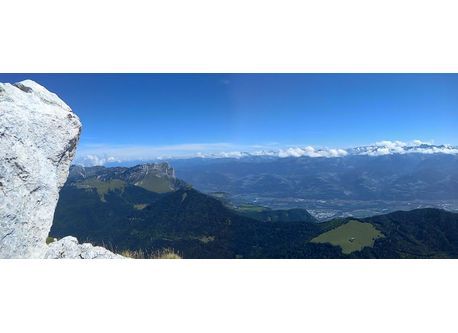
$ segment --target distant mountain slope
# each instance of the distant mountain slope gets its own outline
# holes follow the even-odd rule
[[[75,165],[71,166],[68,181],[70,183],[80,182],[94,179],[100,182],[107,182],[113,180],[119,180],[129,184],[138,186],[150,191],[160,193],[170,192],[187,185],[184,182],[176,178],[174,169],[167,163],[150,163],[135,166],[130,168],[124,167],[105,168],[100,166],[88,167],[79,166]]]
[[[184,188],[168,193],[155,193],[134,185],[127,184],[123,187],[109,190],[101,197],[95,188],[83,188],[73,185],[67,185],[62,190],[50,236],[59,238],[71,233],[83,241],[88,240],[96,244],[103,245],[117,251],[141,249],[147,253],[166,247],[173,248],[186,258],[458,258],[458,214],[436,209],[424,209],[394,213],[363,219],[356,223],[354,218],[332,220],[322,223],[280,221],[276,222],[262,221],[239,215],[218,200],[190,188]]]
[[[288,197],[315,200],[408,200],[458,200],[458,156],[449,154],[415,154],[411,153],[379,156],[350,156],[338,158],[314,158],[310,157],[288,158],[271,158],[257,157],[237,159],[193,159],[172,161],[178,177],[192,184],[198,189],[207,192],[223,191],[235,195],[250,195],[257,197],[283,198]]]
[[[241,215],[249,217],[258,220],[268,222],[307,222],[318,223],[317,219],[312,216],[307,210],[303,209],[294,209],[274,210],[269,208],[252,206],[245,205],[235,210]]]
[[[320,234],[310,241],[312,242],[333,244],[337,248],[341,250],[341,257],[348,258],[417,258],[421,259],[432,258],[458,258],[458,214],[438,209],[418,209],[410,211],[399,211],[388,214],[371,217],[356,221],[350,218],[344,220],[329,231]]]
[[[363,220],[372,224],[384,234],[385,238],[377,241],[373,248],[368,248],[356,255],[360,257],[391,258],[458,258],[458,214],[436,209],[419,209],[410,211],[400,211],[384,215],[376,216],[364,219]]]
[[[176,178],[171,170],[151,166],[147,167],[121,168],[72,168],[72,175],[61,191],[50,235],[58,238],[71,234],[81,240],[104,246],[119,252],[123,250],[141,250],[148,254],[166,247],[175,249],[185,258],[458,258],[458,214],[436,209],[422,209],[403,211],[361,219],[349,218],[331,220],[320,224],[305,210],[298,209],[284,210],[273,210],[257,206],[247,205],[233,209],[224,201],[224,193],[216,193],[213,197],[195,190]],[[156,177],[155,172],[168,181],[170,192],[155,188],[156,192],[146,189],[142,184],[143,177]]]
[[[156,201],[161,195],[132,185],[127,185],[121,189],[114,189],[107,192],[104,196],[100,196],[96,188],[83,188],[72,185],[66,185],[61,189],[59,201],[57,205],[54,217],[54,221],[50,233],[52,237],[60,238],[71,233],[81,241],[95,240],[97,244],[102,244],[111,245],[126,229],[133,220],[138,210],[134,207],[144,204],[149,204]]]
[[[141,249],[146,252],[166,247],[172,247],[188,258],[224,258],[245,257],[288,256],[296,241],[298,248],[303,248],[303,237],[308,237],[323,229],[324,224],[316,225],[305,210],[299,210],[292,219],[296,222],[280,221],[281,217],[290,218],[289,212],[277,212],[270,209],[269,214],[275,218],[262,221],[244,216],[229,208],[219,200],[194,190],[184,183],[176,179],[171,172],[166,175],[176,190],[168,192],[153,192],[141,186],[141,176],[133,179],[127,175],[137,174],[145,168],[109,168],[97,167],[89,168],[73,167],[69,180],[60,193],[60,198],[56,211],[51,236],[58,238],[70,233],[81,239],[104,245],[117,251]],[[279,239],[278,245],[272,246],[271,239]],[[307,217],[307,221],[297,222],[299,217]]]
[[[391,154],[379,156],[359,155],[350,155],[336,158],[314,157],[290,157],[284,158],[260,156],[258,157],[210,159],[206,158],[171,161],[179,177],[204,193],[225,192],[225,200],[237,205],[248,203],[278,209],[304,208],[321,221],[334,217],[354,216],[361,218],[401,210],[411,210],[417,208],[438,208],[458,212],[458,155],[450,154],[426,154],[411,153],[407,154]]]

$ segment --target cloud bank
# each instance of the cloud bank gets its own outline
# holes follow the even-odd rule
[[[78,152],[75,163],[89,166],[96,165],[104,165],[108,163],[120,163],[132,161],[148,161],[166,159],[189,158],[237,158],[266,156],[282,158],[294,157],[329,158],[337,158],[352,155],[382,156],[393,154],[406,154],[410,153],[433,154],[439,153],[446,154],[458,154],[458,147],[447,145],[435,145],[431,142],[416,140],[409,142],[384,140],[371,145],[352,148],[318,148],[311,146],[300,147],[272,148],[267,145],[239,146],[227,143],[198,143],[160,146],[106,145],[102,144],[92,145],[82,145]]]

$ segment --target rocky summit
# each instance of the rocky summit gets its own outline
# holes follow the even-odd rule
[[[117,185],[123,187],[127,184],[140,187],[152,192],[163,193],[172,192],[190,186],[183,181],[176,178],[174,169],[167,163],[150,163],[146,164],[138,165],[130,168],[122,167],[107,168],[102,166],[85,167],[78,165],[71,165],[67,185],[75,185],[79,187],[94,188],[105,185],[110,186]]]
[[[80,120],[72,111],[70,107],[55,94],[33,81],[26,80],[15,84],[0,83],[0,258],[36,258],[73,257],[72,252],[77,257],[104,257],[108,258],[118,256],[108,251],[97,249],[97,255],[80,256],[81,252],[88,253],[91,245],[87,244],[79,245],[76,240],[55,242],[51,248],[45,244],[52,224],[55,209],[59,195],[59,191],[66,181],[70,165],[75,153],[81,130]],[[72,251],[67,253],[69,243]],[[81,250],[76,252],[75,247]]]

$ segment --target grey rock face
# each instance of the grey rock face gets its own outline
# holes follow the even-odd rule
[[[148,174],[152,174],[158,176],[173,178],[175,178],[175,171],[168,163],[164,162],[162,163],[152,163],[139,165],[132,168],[126,169],[125,175],[128,181],[132,183],[138,182],[145,178]]]
[[[46,239],[51,227],[60,189],[66,181],[70,164],[75,154],[81,130],[80,120],[58,96],[31,80],[27,80],[16,84],[0,83],[0,258],[45,258],[48,250]],[[87,245],[80,245],[86,249]]]
[[[99,179],[106,181],[112,179],[121,179],[133,184],[142,180],[149,175],[160,177],[168,177],[171,181],[176,179],[175,171],[166,161],[161,163],[150,163],[138,165],[129,168],[125,167],[115,167],[107,168],[103,166],[98,166],[86,167],[79,165],[72,165],[70,169],[69,180],[81,180],[95,176]]]

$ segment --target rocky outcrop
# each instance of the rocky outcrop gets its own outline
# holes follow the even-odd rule
[[[114,167],[108,168],[101,166],[86,167],[78,165],[71,165],[67,184],[76,184],[87,179],[96,177],[98,181],[107,182],[114,180],[120,180],[126,183],[144,188],[150,191],[159,193],[170,192],[189,187],[184,181],[176,178],[174,169],[167,163],[149,163],[138,165],[129,168],[125,167]]]
[[[76,245],[76,239],[64,239],[48,248],[46,240],[51,227],[60,189],[66,181],[70,164],[75,154],[81,128],[80,120],[60,98],[33,81],[27,80],[14,84],[0,83],[0,258],[27,258],[82,257],[114,257],[112,253],[108,254],[96,247],[91,248],[90,244]],[[62,251],[69,251],[62,255]]]
[[[81,165],[72,165],[70,169],[69,178],[71,180],[83,180],[95,176],[99,179],[105,181],[112,179],[120,179],[132,184],[134,184],[143,180],[148,176],[168,178],[172,184],[176,179],[175,170],[166,162],[161,163],[149,163],[137,165],[129,168],[125,167],[113,167],[107,168],[103,166],[99,166],[85,167]]]
[[[50,244],[46,253],[45,256],[46,259],[109,259],[124,258],[121,256],[113,253],[109,251],[102,247],[94,246],[88,243],[79,244],[75,237],[68,236]]]

